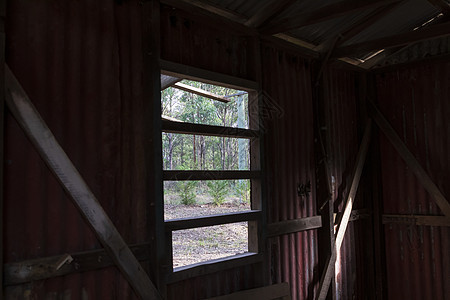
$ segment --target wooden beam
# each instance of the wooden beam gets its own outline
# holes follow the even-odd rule
[[[95,270],[116,265],[105,249],[100,249],[81,252],[66,254],[17,262],[5,264],[4,284],[5,286],[25,283],[40,280],[63,276],[70,274]],[[149,252],[149,244],[141,244],[128,246],[139,261],[146,261],[150,259]],[[72,260],[66,260],[69,255]]]
[[[357,155],[354,169],[352,175],[352,182],[345,206],[344,212],[338,226],[335,244],[321,279],[317,299],[322,300],[326,299],[329,287],[331,282],[334,277],[334,266],[336,258],[336,253],[339,252],[343,241],[350,217],[354,201],[358,187],[370,142],[371,130],[371,119],[367,123],[361,145]]]
[[[261,177],[261,171],[228,170],[230,171],[206,170],[164,170],[163,173],[163,180],[170,181],[198,180],[225,180],[248,179],[256,179]]]
[[[447,1],[443,0],[428,0],[428,2],[429,2],[433,5],[439,9],[445,14],[447,15],[450,14],[450,5]]]
[[[244,25],[251,27],[257,28],[277,15],[282,11],[291,6],[291,5],[295,1],[291,0],[272,0],[266,2],[253,16],[244,23]]]
[[[6,9],[6,0],[0,0],[0,282],[4,282],[4,265],[3,261],[4,253],[4,216],[4,170],[4,148],[6,144],[4,132],[5,128],[5,55],[5,31]],[[2,286],[0,289],[0,299],[4,295]]]
[[[228,103],[232,101],[228,98],[206,91],[202,89],[191,86],[178,82],[173,85],[173,87],[174,87],[181,90],[199,95],[200,96],[219,101],[224,103]]]
[[[225,18],[237,23],[244,23],[247,19],[247,17],[236,12],[223,7],[219,7],[219,6],[207,0],[201,0],[203,1],[195,0],[181,0],[181,2],[183,2],[194,7],[196,8],[194,9],[202,9],[211,13]],[[169,3],[174,4],[170,1],[164,0],[161,1],[164,3]]]
[[[217,126],[209,125],[197,124],[181,122],[172,121],[162,119],[162,130],[165,132],[199,135],[228,137],[235,138],[255,138],[259,136],[259,132],[255,130]]]
[[[321,216],[314,216],[312,217],[308,217],[297,219],[289,220],[273,223],[267,225],[267,237],[273,237],[293,233],[314,229],[321,228],[322,224]]]
[[[382,7],[378,8],[371,13],[360,20],[350,28],[341,33],[340,36],[341,36],[336,45],[338,47],[358,34],[366,29],[370,26],[377,22],[385,16],[400,4],[405,1],[398,1]],[[324,43],[318,47],[321,48],[325,48]]]
[[[143,299],[161,299],[160,295],[146,273],[121,236],[77,170],[58,143],[53,135],[10,70],[6,66],[6,86],[7,90],[6,101],[11,112],[39,153],[73,201],[76,206],[94,231],[97,237],[107,251],[139,297]]]
[[[450,205],[447,200],[415,157],[397,134],[390,124],[371,101],[369,104],[371,114],[375,122],[397,151],[413,173],[414,173],[423,186],[430,194],[445,216],[450,217]]]
[[[161,67],[161,73],[169,76],[200,81],[207,83],[218,85],[235,89],[248,91],[255,90],[259,90],[259,85],[257,82],[224,74],[180,64],[163,60],[160,61]]]
[[[386,214],[382,216],[382,220],[383,224],[395,223],[412,225],[425,226],[435,226],[450,227],[450,217],[444,216],[419,215],[392,215]]]
[[[231,32],[248,36],[256,36],[258,33],[256,29],[248,27],[243,24],[247,19],[247,16],[241,15],[233,11],[218,6],[212,2],[193,0],[161,0],[160,2],[173,8],[182,10],[190,15],[189,17],[194,20],[202,23],[206,26],[213,26],[218,29],[225,28]],[[215,20],[213,25],[210,20]]]
[[[173,231],[204,227],[226,224],[232,223],[243,222],[252,220],[256,220],[261,218],[262,212],[259,210],[250,210],[238,212],[213,215],[196,217],[176,219],[170,220],[165,221],[165,226],[166,230]]]
[[[430,26],[420,29],[373,40],[368,41],[341,47],[336,49],[333,54],[333,58],[337,58],[351,56],[357,56],[364,55],[370,52],[414,43],[426,40],[438,38],[450,35],[450,22]]]
[[[364,1],[360,0],[344,0],[337,3],[331,4],[311,12],[302,13],[297,16],[290,16],[287,18],[282,19],[272,24],[262,27],[261,32],[264,34],[273,34],[290,31],[291,30],[300,28],[305,26],[322,22],[355,12],[368,9],[374,9],[378,7],[390,4],[394,2],[398,2],[400,0],[368,0]]]
[[[166,75],[162,74],[161,75],[161,91],[164,90],[169,87],[182,80],[182,78],[179,78]]]
[[[291,49],[304,56],[308,58],[319,59],[321,54],[315,50],[316,46],[287,34],[280,33],[272,36],[262,36],[261,39],[272,43],[285,48]]]
[[[275,284],[258,288],[240,291],[225,295],[206,299],[209,300],[274,300],[272,299],[291,300],[291,293],[289,285],[287,282],[282,282],[284,283]]]
[[[264,257],[262,253],[257,253],[247,252],[245,253],[239,254],[213,260],[210,260],[186,266],[174,268],[173,273],[169,274],[166,279],[166,282],[169,283],[179,282],[184,280],[202,276],[219,272],[225,270],[231,269],[235,269],[240,267],[252,265],[263,262]]]

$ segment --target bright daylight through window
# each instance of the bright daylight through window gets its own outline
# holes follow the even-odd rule
[[[164,190],[164,215],[166,226],[172,233],[172,266],[176,268],[245,253],[258,251],[255,244],[257,232],[255,213],[260,206],[259,182],[259,145],[258,130],[251,126],[256,123],[250,116],[249,107],[258,101],[252,99],[248,92],[190,80],[175,81],[161,92],[162,121],[163,127],[162,138]]]

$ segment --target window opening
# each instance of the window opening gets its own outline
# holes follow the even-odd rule
[[[255,149],[259,144],[258,130],[250,129],[252,121],[249,115],[249,96],[248,92],[205,83],[162,75],[162,86],[161,101],[163,130],[162,134],[164,190],[164,219],[171,235],[171,257],[173,268],[183,267],[202,262],[249,252],[257,252],[256,240],[257,228],[254,213],[260,207],[259,182],[259,158]],[[209,222],[217,219],[224,220],[214,226],[196,225],[197,219],[210,215]],[[174,227],[170,224],[181,224],[182,229]],[[243,222],[237,222],[236,217]]]

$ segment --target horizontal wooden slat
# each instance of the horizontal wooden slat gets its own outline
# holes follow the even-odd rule
[[[283,282],[283,283],[266,286],[259,288],[245,290],[226,295],[210,298],[206,300],[264,300],[281,299],[285,300],[290,299],[290,288],[288,282]]]
[[[383,224],[396,223],[413,225],[436,226],[450,226],[450,217],[442,216],[418,215],[383,215],[382,220]]]
[[[231,102],[231,100],[223,96],[212,93],[202,89],[178,82],[172,86],[178,89],[204,97],[215,100],[225,103],[227,103]]]
[[[233,223],[255,220],[261,217],[261,210],[250,210],[246,211],[213,215],[188,218],[177,219],[165,221],[166,230],[172,231],[189,229],[203,227],[218,225]]]
[[[205,171],[206,170],[196,171],[174,170],[164,170],[163,173],[163,180],[170,181],[195,180],[225,180],[248,179],[255,179],[260,178],[262,172],[258,171],[241,171],[243,170],[235,171],[215,171],[211,170]]]
[[[321,216],[312,216],[314,217],[309,217],[284,221],[270,224],[267,225],[267,236],[272,237],[292,233],[308,230],[319,228],[322,226]]]
[[[207,261],[183,267],[175,268],[173,273],[169,274],[166,280],[167,283],[171,283],[184,280],[190,278],[201,276],[214,273],[228,269],[236,268],[262,262],[263,260],[263,253],[256,253],[248,252],[223,258],[212,260]]]
[[[210,136],[217,136],[239,138],[251,138],[258,137],[259,135],[258,131],[254,130],[239,128],[235,128],[218,126],[198,124],[179,122],[167,120],[162,120],[162,131],[167,132],[185,134],[190,134]]]
[[[74,253],[70,253],[71,258],[74,260],[69,263],[60,264],[61,258],[65,257],[70,254],[63,254],[56,256],[48,257],[5,264],[4,269],[4,285],[11,285],[24,283],[39,280],[62,276],[75,273],[95,270],[115,265],[115,263],[104,249]],[[149,260],[150,244],[142,244],[140,245],[131,245],[130,249],[139,261],[144,261]]]
[[[169,76],[201,81],[207,83],[218,85],[240,90],[244,90],[248,91],[253,90],[258,90],[259,86],[257,82],[224,74],[214,72],[189,66],[167,61],[161,59],[160,63],[161,69],[161,73]]]

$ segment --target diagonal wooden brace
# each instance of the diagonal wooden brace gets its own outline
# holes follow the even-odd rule
[[[6,102],[11,112],[39,153],[78,208],[83,216],[95,232],[97,237],[135,291],[141,299],[162,299],[157,290],[142,267],[125,242],[79,173],[57,141],[33,105],[23,89],[7,65],[5,69],[6,85]]]
[[[450,217],[450,204],[430,177],[415,157],[401,139],[386,119],[373,103],[369,102],[370,112],[372,117],[378,126],[392,144],[397,151],[423,186],[429,193],[438,206],[444,214],[445,216]]]
[[[345,206],[344,212],[338,226],[335,243],[330,256],[327,260],[326,266],[321,278],[317,299],[322,300],[326,298],[330,284],[334,276],[334,266],[336,259],[337,252],[340,250],[348,224],[352,210],[352,208],[358,187],[370,142],[371,130],[371,120],[369,119],[365,129],[364,135],[357,155],[356,162],[352,175],[352,182]]]

